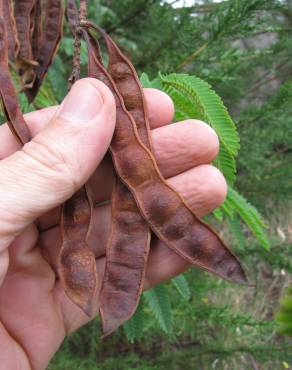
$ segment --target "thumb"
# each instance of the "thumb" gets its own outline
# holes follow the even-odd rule
[[[94,171],[104,156],[110,144],[114,129],[116,116],[115,101],[109,89],[100,81],[90,78],[86,78],[76,82],[55,115],[46,128],[20,150],[4,160],[0,162],[0,252],[12,242],[15,236],[21,232],[26,226],[42,214],[59,205],[72,196],[88,179]]]

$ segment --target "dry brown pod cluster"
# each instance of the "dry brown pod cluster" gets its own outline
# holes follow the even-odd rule
[[[93,203],[86,184],[69,200],[63,205],[61,228],[63,242],[59,258],[58,275],[69,298],[85,312],[91,316],[98,300],[104,335],[108,335],[132,316],[136,309],[143,289],[145,270],[150,247],[151,236],[154,235],[175,252],[193,265],[232,281],[246,284],[246,277],[240,263],[212,228],[197,218],[181,196],[165,181],[158,168],[153,154],[147,110],[143,93],[135,68],[110,37],[104,31],[86,19],[86,0],[81,0],[78,10],[74,0],[68,0],[66,14],[71,29],[75,36],[75,51],[70,85],[80,77],[80,45],[82,37],[87,44],[88,56],[88,76],[99,79],[107,85],[114,95],[117,111],[116,129],[110,146],[110,150],[116,173],[116,181],[111,198],[112,217],[110,234],[106,248],[106,266],[100,292],[94,253],[87,242],[88,234],[92,220]],[[52,62],[62,36],[64,9],[62,0],[1,0],[0,5],[0,92],[5,114],[12,132],[22,144],[27,143],[31,138],[20,109],[9,69],[9,59],[18,73],[22,82],[22,87],[29,100],[33,101]],[[98,40],[100,36],[104,39],[109,59],[108,65],[105,67],[101,54]]]

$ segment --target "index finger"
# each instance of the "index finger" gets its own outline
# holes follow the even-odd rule
[[[163,126],[170,123],[172,121],[174,113],[174,106],[170,97],[166,94],[156,89],[148,88],[143,90],[144,91],[151,129]],[[54,106],[52,107],[46,108],[33,112],[25,114],[24,117],[27,123],[32,136],[34,137],[50,122],[59,106]],[[12,134],[7,124],[0,125],[0,140],[1,144],[0,151],[0,160],[9,156],[21,148],[21,146]]]

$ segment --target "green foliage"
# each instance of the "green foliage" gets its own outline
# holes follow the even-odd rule
[[[144,302],[143,295],[135,313],[130,320],[127,321],[123,326],[124,330],[129,341],[132,343],[136,340],[137,340],[141,339],[143,335],[144,323]]]
[[[220,140],[220,151],[216,161],[216,165],[224,174],[230,185],[234,183],[236,170],[235,161],[239,148],[239,137],[234,124],[219,96],[213,91],[208,83],[196,77],[183,74],[172,74],[165,76],[159,75],[164,89],[173,99],[175,104],[178,108],[180,118],[196,118],[206,122],[216,131]]]
[[[227,213],[232,214],[234,213],[241,217],[241,218],[246,224],[254,234],[257,239],[258,239],[260,243],[265,249],[269,250],[270,246],[270,242],[268,237],[265,231],[266,226],[263,221],[262,217],[254,206],[251,205],[245,198],[232,188],[229,188],[228,194],[223,208],[225,211],[228,209]]]
[[[200,119],[208,123],[216,132],[220,140],[220,151],[214,163],[223,173],[229,184],[233,184],[236,175],[235,162],[239,147],[239,136],[235,125],[222,101],[209,84],[194,76],[183,74],[174,74],[163,76],[160,74],[158,78],[151,81],[145,72],[141,77],[142,84],[146,87],[159,87],[171,96],[175,106],[176,112],[176,119],[184,119],[193,118]],[[269,249],[270,242],[265,230],[266,226],[263,221],[262,217],[257,210],[241,195],[229,186],[228,195],[226,201],[221,207],[222,213],[218,209],[216,215],[222,222],[225,215],[229,217],[229,225],[236,213],[248,227],[259,241],[264,248]],[[239,229],[236,235],[239,236]],[[235,231],[233,222],[233,231]]]
[[[150,290],[145,292],[144,296],[150,307],[162,330],[167,333],[171,331],[172,327],[172,313],[170,300],[168,291],[164,285],[158,285]]]
[[[236,215],[232,215],[234,216],[232,217],[227,216],[227,220],[229,228],[233,235],[235,237],[238,244],[238,248],[243,251],[246,246],[246,238],[242,229],[242,226],[239,219]]]
[[[226,202],[213,213],[220,232],[238,253],[257,287],[252,290],[231,285],[204,273],[192,270],[163,287],[164,293],[148,292],[134,317],[119,331],[106,341],[98,341],[99,322],[95,321],[68,338],[50,366],[49,370],[134,369],[147,370],[174,369],[241,370],[261,368],[267,370],[287,368],[292,365],[292,343],[276,334],[273,316],[282,287],[286,285],[292,270],[291,226],[292,162],[292,47],[292,17],[291,0],[258,0],[194,1],[191,6],[177,6],[182,2],[154,0],[90,0],[89,16],[109,32],[131,58],[138,69],[144,86],[166,90],[174,100],[176,108],[176,120],[195,118],[206,120],[219,134],[221,141],[220,155],[214,163],[227,177],[230,187]],[[37,106],[48,106],[60,102],[66,93],[67,82],[72,66],[72,38],[66,26],[65,38],[37,102]],[[216,113],[221,117],[219,126],[208,118],[209,106],[205,104],[205,99],[215,101]],[[240,150],[237,158],[238,135],[222,107],[222,99],[236,124],[236,128],[240,136]],[[161,325],[163,302],[167,304],[172,319]],[[21,102],[25,112],[33,109],[21,95]],[[278,228],[284,229],[285,240],[278,237]],[[83,72],[85,71],[86,53],[82,51]],[[177,86],[180,74],[186,77]],[[278,321],[290,322],[290,316]],[[162,330],[163,325],[168,328],[168,333]],[[163,74],[155,79],[159,70]],[[265,223],[257,210],[264,215]],[[235,182],[235,158],[237,171]],[[178,74],[167,75],[170,71]],[[266,248],[259,248],[259,243]]]
[[[172,279],[171,281],[177,290],[180,294],[181,298],[186,301],[189,301],[191,296],[190,288],[188,283],[184,275],[179,275]]]
[[[283,334],[287,335],[292,336],[292,286],[290,286],[285,296],[281,301],[281,308],[278,312],[276,316],[276,319],[279,324],[279,326],[278,331]]]

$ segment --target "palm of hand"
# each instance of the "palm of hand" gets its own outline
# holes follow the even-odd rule
[[[3,272],[8,265],[8,253],[4,252],[0,261],[0,271],[5,278],[0,290],[0,348],[6,348],[6,369],[44,369],[62,342],[66,334],[85,324],[88,320],[84,313],[70,302],[66,296],[56,275],[57,258],[61,243],[58,224],[60,213],[60,208],[49,212],[39,220],[39,231],[34,224],[29,225],[14,241],[9,248],[9,265],[6,276]],[[166,126],[172,120],[173,110],[171,102],[159,92],[150,89],[145,91],[151,120],[153,145],[157,162],[163,174],[168,180],[185,198],[198,215],[202,216],[218,206],[225,198],[226,188],[223,176],[209,164],[216,156],[218,149],[218,139],[209,127],[199,121],[187,121]],[[101,282],[105,263],[105,243],[109,232],[110,216],[110,207],[106,204],[98,206],[103,202],[109,199],[112,185],[112,166],[107,156],[91,180],[91,187],[94,191],[94,200],[97,205],[94,214],[95,223],[89,242],[95,251],[98,271]],[[146,274],[145,289],[176,275],[189,267],[187,263],[172,252],[159,241],[153,241]],[[53,108],[31,114],[26,118],[34,135],[40,130],[44,120],[48,123],[56,109]],[[12,137],[9,136],[10,144],[0,155],[3,159],[17,149]],[[7,127],[3,126],[0,132],[0,137],[9,135]]]

